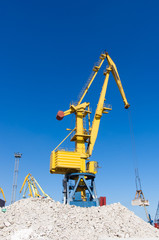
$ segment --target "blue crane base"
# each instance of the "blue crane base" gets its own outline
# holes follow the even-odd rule
[[[63,193],[64,197],[63,201],[65,204],[74,205],[82,207],[84,207],[99,206],[99,202],[97,197],[95,185],[95,174],[87,173],[69,173],[71,174],[66,174],[63,181]],[[82,195],[84,192],[84,196]]]

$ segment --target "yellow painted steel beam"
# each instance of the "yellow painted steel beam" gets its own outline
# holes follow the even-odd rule
[[[24,186],[28,180],[29,176],[31,176],[30,172],[25,178],[21,188],[20,190],[20,194],[21,193],[24,187]]]
[[[44,196],[49,197],[44,191],[34,177],[35,184],[36,183],[43,194]]]
[[[0,189],[0,193],[2,193],[5,203],[6,201],[6,200],[3,189],[1,187]]]
[[[106,92],[109,78],[110,70],[111,69],[107,69],[107,71],[105,75],[105,79],[104,82],[100,96],[96,110],[92,125],[91,134],[90,132],[91,138],[90,136],[90,141],[88,149],[88,153],[90,157],[92,154],[93,148],[98,134],[99,126],[101,118],[103,111],[104,104]]]
[[[106,54],[104,53],[100,55],[100,60],[99,65],[95,66],[94,67],[93,69],[94,73],[87,86],[79,101],[78,102],[78,106],[80,104],[88,91],[92,83],[96,76],[104,61],[106,57]]]
[[[111,69],[111,71],[118,87],[124,102],[125,106],[126,109],[130,107],[130,106],[125,95],[125,93],[121,82],[117,68],[115,64],[108,54],[106,54],[106,56],[109,66]]]

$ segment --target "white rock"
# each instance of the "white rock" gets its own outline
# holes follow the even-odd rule
[[[8,227],[11,225],[9,221],[5,221],[4,224],[7,228]]]
[[[83,240],[95,240],[111,238],[142,238],[159,238],[159,231],[149,224],[145,222],[119,203],[109,205],[100,207],[82,208],[74,206],[64,205],[49,198],[32,198],[28,199],[23,199],[7,207],[6,213],[0,213],[0,240],[21,240],[25,239],[36,240],[58,240],[63,239],[76,240],[74,239]]]

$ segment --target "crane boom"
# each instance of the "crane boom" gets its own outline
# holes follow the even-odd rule
[[[105,79],[104,82],[100,96],[99,100],[95,114],[94,119],[92,125],[90,136],[90,140],[87,148],[87,151],[90,157],[92,154],[93,149],[98,133],[99,127],[102,114],[104,110],[103,106],[104,104],[105,98],[108,82],[110,72],[110,68],[109,71],[107,68],[107,71],[105,75]],[[106,108],[105,110],[107,110]]]
[[[93,148],[97,137],[100,123],[101,118],[103,113],[108,113],[107,110],[111,110],[111,108],[108,108],[104,107],[105,97],[108,83],[110,71],[111,71],[118,87],[124,102],[126,110],[127,109],[130,107],[126,98],[118,72],[115,64],[108,54],[109,53],[106,53],[106,57],[109,65],[109,68],[108,66],[105,73],[104,71],[105,78],[104,82],[100,96],[96,110],[94,118],[92,125],[91,134],[90,140],[87,148],[87,152],[89,155],[90,157],[92,154]]]
[[[78,105],[81,103],[84,97],[88,91],[88,90],[90,87],[97,74],[103,63],[106,57],[106,53],[105,52],[100,55],[99,63],[98,61],[97,66],[94,66],[93,70],[93,74],[92,74],[88,84],[84,90],[84,91],[79,101],[78,100]]]
[[[111,67],[111,71],[118,87],[124,102],[125,106],[125,107],[127,110],[130,106],[126,98],[122,85],[119,75],[117,68],[115,64],[108,54],[106,54],[107,62],[108,60],[109,67]]]

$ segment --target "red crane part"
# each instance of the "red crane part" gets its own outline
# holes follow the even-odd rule
[[[159,224],[158,223],[154,223],[154,227],[159,229]]]
[[[62,120],[64,117],[64,112],[62,111],[58,111],[57,115],[56,116],[57,121],[58,120]]]
[[[106,197],[100,197],[99,202],[101,207],[102,206],[106,205]]]

